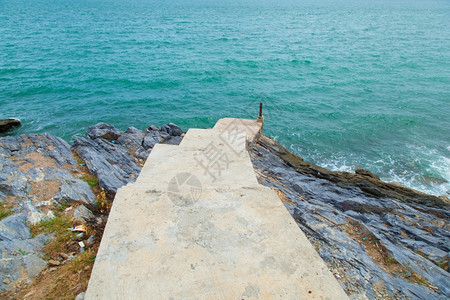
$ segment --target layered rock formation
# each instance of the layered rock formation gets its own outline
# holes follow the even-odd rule
[[[282,202],[312,243],[349,296],[356,299],[404,299],[442,299],[450,297],[448,265],[448,255],[450,248],[449,199],[431,196],[397,185],[380,181],[375,175],[363,170],[357,170],[356,174],[343,172],[332,172],[302,160],[269,138],[262,136],[258,143],[250,148],[253,165],[261,183],[276,190]],[[131,127],[123,132],[108,124],[100,123],[89,128],[85,137],[76,137],[72,146],[60,139],[47,134],[0,138],[0,203],[9,210],[4,210],[0,222],[0,249],[2,254],[0,263],[0,291],[10,288],[20,280],[29,280],[47,266],[47,262],[42,259],[41,247],[49,237],[44,235],[32,237],[27,226],[52,217],[52,212],[58,205],[69,204],[75,207],[73,217],[83,222],[94,222],[96,217],[91,212],[96,199],[87,183],[81,179],[80,168],[86,168],[98,178],[99,186],[112,196],[124,184],[134,181],[153,146],[157,143],[180,143],[183,133],[174,123],[142,130]],[[74,158],[72,150],[80,156]]]
[[[87,129],[86,137],[79,137],[75,138],[73,147],[83,160],[91,173],[97,176],[101,187],[109,194],[115,194],[118,188],[130,182],[134,181],[139,173],[144,160],[147,158],[154,145],[158,143],[173,143],[177,144],[181,142],[182,130],[176,125],[171,123],[164,125],[160,128],[153,126],[146,130],[140,130],[133,127],[128,128],[124,133],[120,131],[111,125],[103,123],[100,123]]]
[[[164,125],[160,128],[153,126],[147,130],[140,130],[130,127],[125,133],[111,125],[100,123],[89,128],[85,137],[76,137],[73,146],[61,139],[48,134],[32,134],[15,137],[0,137],[0,254],[0,291],[9,289],[19,282],[28,282],[47,266],[47,262],[43,259],[42,247],[50,237],[44,234],[33,237],[28,226],[53,218],[55,209],[69,205],[75,207],[73,214],[74,219],[85,223],[97,221],[91,210],[96,205],[96,199],[88,183],[83,180],[83,168],[87,167],[91,173],[98,177],[99,187],[112,195],[123,185],[135,179],[141,168],[140,164],[147,157],[155,143],[163,142],[180,143],[182,130],[174,124]]]
[[[356,174],[344,172],[333,172],[304,161],[267,137],[262,137],[251,150],[253,164],[262,184],[269,186],[276,190],[288,210],[309,238],[349,295],[358,298],[380,298],[442,299],[450,297],[450,275],[448,271],[448,263],[450,246],[449,199],[427,195],[395,184],[382,182],[376,176],[365,170],[357,170]]]
[[[0,138],[0,202],[2,206],[3,218],[0,222],[0,250],[1,254],[0,263],[0,290],[8,289],[16,282],[23,280],[28,281],[39,273],[48,263],[42,259],[41,247],[50,237],[43,235],[32,237],[28,226],[54,217],[52,209],[62,204],[78,202],[86,204],[93,204],[95,200],[94,195],[87,183],[77,178],[73,169],[76,164],[71,152],[70,145],[59,138],[46,134],[39,135],[23,135],[17,138],[11,137]]]

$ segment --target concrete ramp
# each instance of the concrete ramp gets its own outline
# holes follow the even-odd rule
[[[248,153],[245,149],[245,141],[250,135],[241,128],[233,133],[222,129],[189,130],[180,146],[162,145],[155,146],[136,182],[120,189],[115,198],[96,259],[85,299],[346,299],[346,295],[283,205],[274,191],[257,183]],[[240,136],[244,136],[244,142],[237,142]]]

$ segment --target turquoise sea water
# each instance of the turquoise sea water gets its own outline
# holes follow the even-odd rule
[[[152,124],[175,122],[185,129],[192,127],[211,127],[221,117],[256,117],[260,100],[265,103],[265,132],[305,159],[334,170],[353,170],[359,167],[370,170],[384,179],[438,195],[449,195],[450,165],[450,1],[386,1],[269,1],[220,1],[80,0],[0,0],[0,118],[19,117],[25,125],[13,133],[49,132],[70,141],[73,136],[83,134],[88,126],[100,121],[111,123],[123,130],[130,126],[145,128]]]

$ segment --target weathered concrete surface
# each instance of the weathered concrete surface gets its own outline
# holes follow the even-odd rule
[[[177,204],[167,192],[137,187],[120,189],[116,197],[97,257],[85,299],[139,299],[151,294],[154,299],[255,299],[282,298],[286,299],[313,298],[346,299],[344,293],[304,235],[273,192],[261,186],[257,188],[241,189],[214,189],[204,190],[198,200],[189,205]]]
[[[243,185],[247,186],[251,185],[253,186],[258,185],[253,169],[251,161],[245,148],[245,136],[243,132],[236,135],[236,138],[228,139],[228,134],[222,139],[222,131],[208,130],[204,130],[203,134],[200,134],[198,129],[190,129],[179,146],[159,144],[154,147],[136,182],[140,185],[159,187],[168,185],[170,180],[180,173],[194,173],[201,183],[210,187],[223,186],[230,186],[235,187]],[[196,147],[194,141],[197,141],[198,145]]]
[[[228,118],[224,118],[219,120],[212,129],[219,130],[223,130],[229,132],[243,131],[246,132],[247,139],[251,144],[260,136],[262,129],[263,123],[257,120],[249,119]]]
[[[151,297],[155,299],[305,299],[347,299],[346,295],[287,211],[274,191],[257,184],[249,156],[245,150],[245,139],[239,139],[246,131],[236,131],[238,135],[227,134],[229,139],[220,139],[223,130],[189,130],[180,146],[158,145],[154,147],[137,181],[118,190],[101,243],[86,294],[86,299],[135,299]],[[215,165],[204,166],[196,160],[199,156],[214,157],[215,161],[225,153],[228,157],[229,163],[222,173],[209,174]],[[190,139],[199,139],[197,148],[190,144]],[[234,144],[237,139],[241,143]]]

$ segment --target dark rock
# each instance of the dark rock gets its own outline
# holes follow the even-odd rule
[[[104,139],[98,138],[94,140],[86,138],[74,138],[74,147],[79,155],[83,158],[90,172],[98,177],[100,187],[105,189],[105,191],[111,194],[115,194],[118,188],[126,184],[135,180],[140,171],[140,167],[134,159],[128,152],[126,148],[118,144],[114,144],[110,143]]]
[[[146,160],[149,155],[151,151],[151,149],[146,149],[143,147],[139,147],[134,154],[135,157],[139,159]]]
[[[162,125],[160,130],[161,132],[165,132],[169,134],[171,136],[181,136],[183,133],[182,129],[176,125],[172,123],[170,123]]]
[[[31,235],[29,229],[26,224],[26,217],[21,214],[14,214],[0,221],[0,240],[7,240],[11,241],[15,239],[21,239],[23,240],[31,238]]]
[[[160,143],[164,143],[164,142],[169,140],[173,137],[171,135],[164,131],[160,131],[160,134],[161,138]]]
[[[31,186],[29,186],[27,182],[26,173],[15,168],[5,167],[7,168],[2,169],[0,175],[0,190],[7,195],[18,197],[26,197],[31,190]]]
[[[43,235],[32,238],[27,224],[32,224],[55,217],[51,205],[76,202],[85,204],[74,209],[74,218],[86,223],[102,222],[101,218],[96,218],[88,208],[95,203],[95,196],[87,183],[73,176],[71,172],[78,173],[77,164],[69,144],[61,139],[48,134],[30,134],[17,137],[0,137],[0,202],[15,200],[12,214],[0,221],[0,279],[0,290],[7,290],[21,280],[29,281],[48,265],[42,258],[41,248],[50,237]],[[135,180],[141,169],[133,156],[145,160],[156,142],[180,143],[182,137],[170,135],[178,134],[177,127],[167,125],[167,132],[155,127],[150,131],[144,131],[131,127],[123,133],[109,124],[100,123],[89,128],[85,138],[75,138],[73,147],[84,161],[90,172],[98,177],[100,186],[109,194],[114,194],[119,187]],[[144,139],[147,135],[147,143],[144,149]],[[74,241],[74,248],[79,249],[78,244]],[[53,191],[53,195],[46,191]],[[45,192],[41,189],[45,186]]]
[[[161,142],[165,140],[164,139],[161,135],[161,132],[157,131],[150,131],[144,138],[142,146],[145,148],[143,149],[148,149],[153,148],[156,144]]]
[[[299,193],[302,193],[303,191],[303,190],[300,185],[296,184],[293,184],[292,186],[295,191]]]
[[[96,221],[96,217],[95,216],[88,208],[83,205],[81,205],[74,209],[73,216],[75,219],[85,223],[94,222]]]
[[[61,183],[59,192],[52,198],[60,204],[66,203],[77,202],[81,202],[87,204],[95,204],[95,197],[92,191],[87,183],[81,180],[77,179],[73,179],[69,180],[62,180]]]
[[[168,127],[169,126],[171,130],[170,135],[173,136],[180,136],[184,133],[182,129],[178,126],[177,125],[172,123],[168,123]]]
[[[427,195],[393,184],[382,182],[374,175],[360,169],[355,174],[343,172],[333,172],[319,167],[296,156],[274,141],[262,136],[259,142],[251,148],[250,153],[254,167],[262,175],[259,179],[262,183],[281,192],[287,200],[284,204],[315,247],[330,269],[339,270],[338,280],[351,298],[376,298],[445,299],[450,297],[449,284],[450,274],[435,264],[444,261],[449,251],[450,226],[446,226],[450,220],[448,199]],[[395,264],[394,272],[389,270],[386,261]],[[422,281],[414,281],[413,278],[422,278]]]
[[[171,139],[166,140],[163,142],[164,144],[179,145],[181,142],[183,138],[184,137],[178,136],[173,136],[171,137],[169,138]]]
[[[32,134],[22,135],[16,138],[12,137],[8,137],[0,138],[0,149],[3,149],[3,152],[7,152],[8,156],[13,156],[19,158],[25,159],[27,156],[39,154],[45,158],[49,158],[60,166],[67,164],[75,165],[76,162],[72,155],[70,144],[59,138],[46,133],[42,134]],[[28,158],[29,163],[34,163],[33,159]]]
[[[41,258],[42,254],[41,249],[44,244],[48,241],[48,237],[44,235],[40,235],[34,238],[32,238],[26,223],[26,215],[22,214],[13,214],[0,221],[0,277],[5,279],[0,281],[0,291],[9,289],[16,281],[21,280],[29,282],[43,270],[47,266],[47,262]]]
[[[128,130],[117,139],[118,144],[124,146],[127,150],[131,152],[135,152],[139,147],[141,147],[145,136],[145,132],[136,129],[136,130],[137,131],[128,129]]]
[[[143,131],[136,128],[132,126],[128,128],[127,129],[125,132],[125,133],[130,134],[144,134],[144,132]]]
[[[12,128],[13,127],[22,125],[20,120],[11,118],[12,119],[0,119],[0,133],[5,132]]]
[[[47,207],[58,202],[69,202],[74,201],[91,204],[95,201],[95,197],[87,183],[74,177],[66,168],[72,168],[76,165],[76,161],[72,155],[70,145],[61,139],[48,134],[30,134],[17,137],[8,137],[0,138],[0,197],[2,201],[9,200],[11,196],[14,200],[13,214],[0,221],[0,251],[2,255],[0,261],[0,276],[6,280],[0,282],[0,290],[7,289],[19,280],[29,281],[48,265],[41,257],[40,249],[49,238],[42,235],[35,238],[31,237],[27,224],[31,224],[46,220],[53,216],[52,211],[45,213],[41,212],[41,207]],[[56,194],[44,194],[41,190],[44,185]]]
[[[25,281],[27,282],[31,282],[31,280],[35,277],[46,267],[47,263],[41,258],[43,254],[40,252],[32,253],[34,252],[29,252],[23,256],[21,260],[23,268],[26,273]],[[19,248],[19,250],[26,251],[22,249],[24,248]],[[23,280],[23,277],[19,279]],[[43,242],[42,245],[44,244]]]
[[[95,203],[95,196],[89,186],[86,182],[79,179],[74,178],[71,173],[64,169],[59,169],[52,167],[45,167],[39,168],[30,169],[30,181],[38,181],[40,176],[36,174],[42,174],[43,178],[41,180],[59,182],[59,189],[57,193],[53,196],[53,200],[54,200],[61,204],[66,203],[75,202],[79,202],[87,204],[91,204]]]
[[[375,213],[379,214],[382,212],[386,211],[386,208],[375,201],[366,201],[368,200],[361,197],[353,197],[355,198],[344,200],[345,201],[340,201],[335,204],[335,207],[341,209],[339,210],[344,211],[344,212],[349,210],[360,213]]]
[[[104,123],[101,122],[88,128],[86,135],[86,137],[87,137],[94,140],[98,138],[102,138],[107,140],[110,141],[118,139],[122,132],[116,128],[112,125]]]
[[[418,241],[406,238],[404,238],[400,240],[402,244],[406,245],[409,248],[415,252],[420,253],[422,253],[431,260],[435,262],[437,262],[446,259],[448,256],[448,252],[435,247],[430,246],[426,243],[422,241]]]
[[[11,152],[20,150],[21,147],[16,138],[7,136],[9,137],[6,137],[0,138],[0,145],[3,150],[4,151],[5,151],[4,155],[10,156],[11,154]]]
[[[355,171],[355,175],[356,174],[369,177],[379,180],[379,177],[375,175],[369,171],[364,169],[356,169]]]
[[[30,200],[26,200],[22,203],[21,208],[22,206],[22,211],[26,214],[27,218],[27,223],[30,224],[35,224],[50,219],[47,215],[43,213],[38,209],[34,206],[33,206],[31,201]]]
[[[362,191],[378,197],[381,197],[386,196],[381,190],[368,184],[363,183],[360,183],[356,184],[361,190]]]
[[[348,187],[351,189],[356,185],[367,184],[383,193],[382,197],[387,197],[412,204],[415,203],[427,206],[427,208],[438,208],[444,206],[448,206],[450,202],[447,198],[430,195],[393,183],[388,183],[377,179],[372,176],[361,175],[352,173],[344,172],[331,171],[306,161],[292,153],[282,146],[269,138],[262,136],[258,142],[260,147],[264,147],[270,150],[272,154],[276,154],[277,158],[282,160],[284,165],[290,166],[297,172],[306,175],[327,180],[329,183],[343,188]],[[266,160],[269,167],[273,164]],[[264,153],[262,149],[258,148],[260,153]]]

